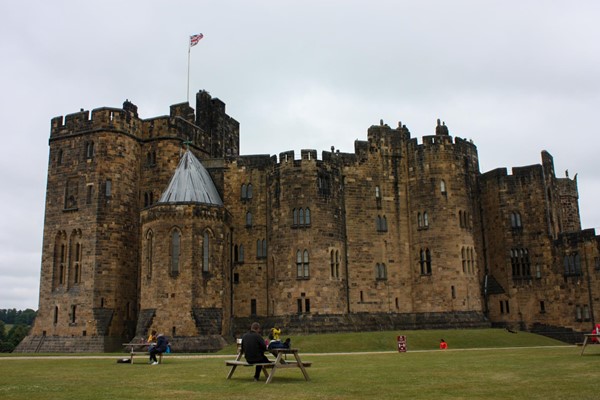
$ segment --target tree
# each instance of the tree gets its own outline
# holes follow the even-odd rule
[[[5,342],[7,342],[15,347],[26,337],[29,332],[30,328],[29,326],[21,324],[13,326],[8,333]]]

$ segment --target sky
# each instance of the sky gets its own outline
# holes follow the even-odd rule
[[[600,229],[600,209],[594,200],[600,195],[599,134],[596,118],[600,105],[600,23],[600,3],[596,0],[452,0],[390,1],[380,0],[261,0],[128,1],[0,0],[0,137],[0,308],[37,309],[38,300],[51,118],[102,107],[121,107],[126,98],[137,105],[141,118],[169,115],[169,106],[195,98],[196,91],[205,90],[226,103],[228,114],[240,122],[240,154],[276,154],[289,150],[316,149],[319,155],[332,147],[353,154],[355,140],[366,140],[368,127],[382,121],[395,128],[400,120],[416,138],[435,133],[436,119],[444,120],[452,136],[473,140],[478,149],[481,172],[541,163],[541,150],[548,150],[554,157],[557,177],[577,176],[582,227]],[[189,49],[189,35],[203,33],[204,39]]]

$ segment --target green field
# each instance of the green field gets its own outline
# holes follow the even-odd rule
[[[226,380],[227,369],[223,361],[233,356],[234,348],[230,347],[214,355],[184,355],[175,353],[165,357],[163,365],[151,366],[144,363],[117,364],[116,360],[125,354],[104,355],[100,358],[66,358],[9,356],[0,358],[0,399],[261,399],[362,399],[377,396],[377,400],[400,399],[600,399],[600,347],[592,346],[580,357],[581,348],[527,333],[512,334],[502,330],[474,330],[390,332],[297,336],[292,337],[293,345],[300,348],[305,361],[312,361],[309,382],[304,381],[299,369],[280,370],[271,385],[252,382],[252,368],[239,368],[231,380]],[[399,354],[396,350],[397,334],[407,334],[408,352]],[[449,343],[449,351],[436,350],[441,336]]]

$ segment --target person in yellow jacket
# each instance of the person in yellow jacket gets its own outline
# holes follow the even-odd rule
[[[276,327],[273,327],[271,330],[272,335],[272,339],[275,340],[279,341],[280,340],[281,330]]]

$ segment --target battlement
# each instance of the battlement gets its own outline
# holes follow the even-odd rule
[[[78,113],[67,114],[64,118],[64,122],[62,116],[56,117],[51,120],[51,138],[59,136],[76,134],[96,130],[110,130],[127,132],[133,134],[141,127],[141,122],[138,117],[137,111],[137,107],[128,101],[125,101],[123,109],[104,107],[92,110],[90,119],[90,111],[81,109]]]

